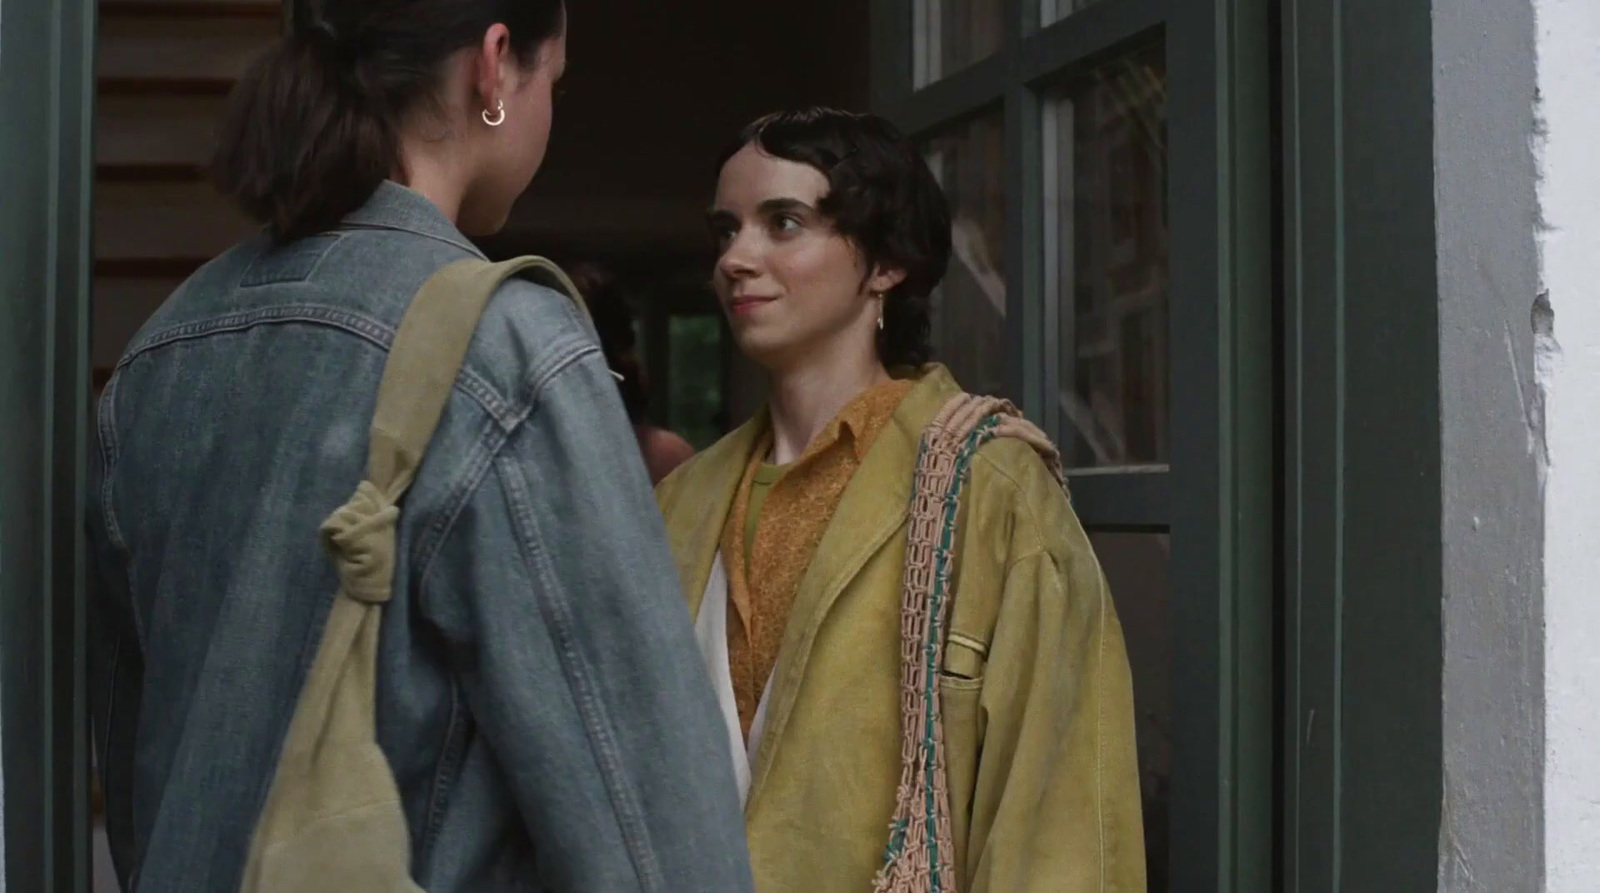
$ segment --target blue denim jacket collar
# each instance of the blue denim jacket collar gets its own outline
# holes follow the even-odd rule
[[[446,216],[433,202],[418,192],[391,180],[384,180],[367,203],[344,219],[341,226],[345,228],[362,228],[385,229],[416,234],[454,245],[479,257],[486,256]]]

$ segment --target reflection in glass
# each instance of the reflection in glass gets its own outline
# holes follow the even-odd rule
[[[1082,10],[1100,1],[1101,0],[1040,0],[1041,14],[1041,25],[1048,25],[1065,18],[1074,13]]]
[[[1002,113],[994,112],[972,120],[934,139],[924,148],[925,158],[946,193],[952,217],[952,258],[943,284],[933,295],[933,343],[936,359],[946,364],[965,389],[972,393],[1002,395],[1005,391],[1005,353],[1006,282],[1004,276],[1006,197],[1004,193],[1004,138]]]
[[[723,432],[719,420],[723,407],[723,333],[720,316],[714,314],[674,315],[668,318],[668,427],[690,442],[697,449],[703,449],[716,441]]]
[[[921,88],[995,54],[1000,48],[1006,36],[1004,0],[913,0],[913,87]]]
[[[1058,395],[1064,453],[1067,466],[1162,466],[1168,461],[1168,312],[1169,306],[1165,74],[1163,45],[1155,43],[1102,65],[1048,95],[1043,108],[1046,300],[1054,303],[1059,326]]]
[[[1127,645],[1135,696],[1137,748],[1140,771],[1149,891],[1163,893],[1168,890],[1168,810],[1171,768],[1171,635],[1168,604],[1168,571],[1170,560],[1170,536],[1166,533],[1091,533],[1090,540],[1107,578]]]

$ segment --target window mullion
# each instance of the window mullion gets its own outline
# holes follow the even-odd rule
[[[1162,27],[1166,14],[1166,0],[1101,0],[1041,29],[1037,28],[1037,15],[1034,30],[1021,42],[1019,72],[1023,81],[1030,84],[1079,66],[1136,37]]]
[[[1007,374],[1008,390],[1026,414],[1050,431],[1046,396],[1044,319],[1042,154],[1040,144],[1039,107],[1035,93],[1013,77],[1005,95],[1007,226],[1009,233],[1005,263],[1008,286],[1007,309],[1007,342],[1011,347]],[[1007,61],[1015,63],[1018,57],[1013,53]]]

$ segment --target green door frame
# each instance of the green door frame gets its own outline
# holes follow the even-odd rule
[[[1274,562],[1273,197],[1270,4],[1265,0],[1169,0],[1169,131],[1174,160],[1170,175],[1172,313],[1172,597],[1174,724],[1172,871],[1174,892],[1267,893],[1274,885],[1274,735],[1275,721]]]
[[[1278,0],[1282,39],[1284,548],[1283,889],[1292,893],[1437,889],[1442,782],[1442,596],[1438,275],[1435,228],[1431,4],[1368,0]]]
[[[88,354],[95,8],[92,0],[0,0],[0,118],[6,125],[0,148],[0,413],[6,432],[0,440],[0,757],[3,768],[3,885],[11,890],[82,893],[90,887],[90,858],[82,520],[90,390]]]
[[[1274,405],[1272,53],[1271,0],[1100,0],[1048,27],[1039,28],[1039,0],[1004,0],[1009,32],[1002,52],[917,91],[912,85],[912,0],[873,0],[873,105],[914,136],[929,134],[983,108],[1005,107],[1007,148],[1007,342],[1012,346],[1008,385],[1028,412],[1052,430],[1052,353],[1061,351],[1044,305],[1040,98],[1050,82],[1164,29],[1167,52],[1172,301],[1170,321],[1173,455],[1169,474],[1084,475],[1073,479],[1075,501],[1087,527],[1172,531],[1171,602],[1173,709],[1170,876],[1174,893],[1265,893],[1273,887],[1277,845],[1274,835],[1276,721],[1274,595]]]

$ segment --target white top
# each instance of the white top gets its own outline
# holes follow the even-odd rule
[[[766,713],[771,691],[771,680],[769,676],[752,723],[748,741],[743,738],[730,669],[728,646],[728,583],[720,550],[714,560],[695,623],[696,637],[728,731],[734,773],[738,784],[741,805],[747,800],[751,779],[751,758],[758,750],[764,729]]]

